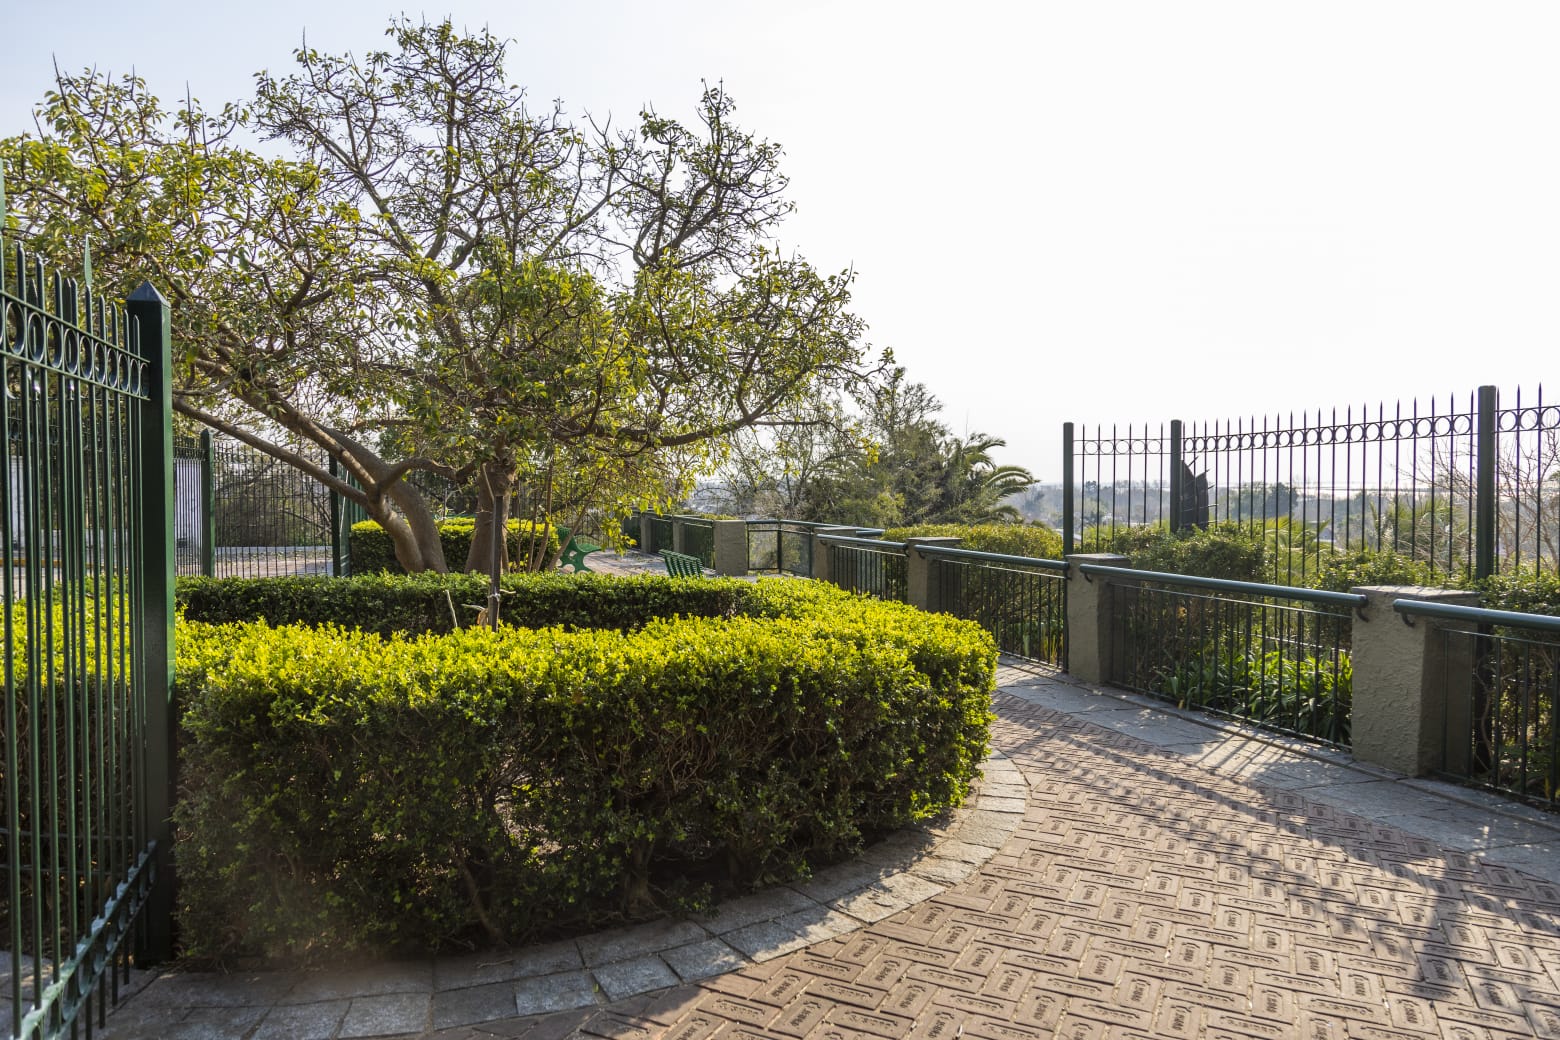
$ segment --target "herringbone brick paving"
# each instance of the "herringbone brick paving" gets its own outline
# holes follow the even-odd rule
[[[1264,789],[1188,766],[1178,755],[1011,695],[999,694],[993,744],[1016,762],[1032,789],[1023,823],[999,853],[968,880],[925,902],[860,930],[728,975],[599,1008],[438,1032],[440,1038],[663,1037],[672,1040],[767,1038],[977,1037],[1000,1040],[1184,1037],[1403,1040],[1427,1037],[1485,1040],[1519,1037],[1560,1038],[1560,886],[1442,849],[1431,842],[1285,791]]]

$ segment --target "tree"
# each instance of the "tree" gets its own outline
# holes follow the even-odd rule
[[[798,416],[783,435],[746,438],[725,474],[727,494],[723,507],[732,512],[772,512],[796,519],[885,527],[924,523],[975,523],[1018,520],[1018,512],[1006,499],[1027,489],[1035,481],[1026,469],[995,464],[990,453],[1005,441],[978,433],[956,439],[935,416],[942,406],[923,384],[908,381],[904,368],[894,368],[884,381],[857,386],[853,409],[836,400],[813,405],[805,422]]]
[[[300,49],[292,76],[260,75],[253,107],[208,114],[192,102],[170,114],[134,79],[62,75],[42,106],[38,136],[0,141],[21,231],[44,253],[64,263],[93,238],[99,271],[119,289],[149,273],[172,297],[182,360],[176,408],[297,467],[358,503],[386,527],[407,570],[445,569],[430,508],[405,475],[421,469],[474,487],[479,525],[467,567],[483,566],[518,491],[522,507],[553,515],[565,493],[580,516],[593,506],[660,497],[681,464],[720,457],[724,437],[773,420],[797,403],[872,370],[844,274],[826,276],[772,248],[773,233],[789,211],[778,148],[736,127],[733,102],[719,87],[704,91],[693,127],[646,110],[630,130],[570,123],[557,103],[535,113],[503,74],[504,43],[491,36],[402,21],[390,26],[391,47],[360,60]],[[290,159],[266,159],[233,143],[236,129],[254,130],[294,150]],[[289,444],[316,444],[352,478],[336,479]]]

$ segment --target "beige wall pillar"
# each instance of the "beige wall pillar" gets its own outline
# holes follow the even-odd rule
[[[814,528],[811,535],[811,548],[812,576],[814,580],[833,582],[830,570],[828,547],[822,540],[823,536],[828,535],[854,537],[858,529],[853,526],[833,526],[829,527]]]
[[[1072,554],[1065,557],[1069,565],[1066,594],[1067,672],[1075,678],[1086,683],[1102,684],[1109,681],[1114,627],[1112,613],[1113,601],[1108,580],[1098,577],[1086,578],[1079,565],[1088,563],[1125,568],[1129,563],[1128,557],[1116,554],[1100,553],[1096,554]]]
[[[1353,624],[1352,669],[1353,674],[1352,751],[1356,758],[1416,777],[1438,769],[1467,767],[1469,734],[1461,731],[1469,724],[1473,677],[1473,638],[1446,634],[1447,623],[1423,616],[1407,619],[1392,608],[1395,601],[1406,598],[1460,606],[1478,605],[1478,594],[1459,590],[1406,586],[1371,586],[1350,590],[1367,596],[1366,619]]]
[[[652,519],[655,514],[647,512],[640,512],[639,517],[640,531],[638,547],[641,552],[655,553],[665,546],[655,546]]]
[[[745,576],[748,572],[748,551],[747,522],[740,520],[715,520],[714,525],[714,551],[713,566],[718,576]]]
[[[670,548],[679,553],[686,553],[686,531],[685,518],[675,515],[671,520],[673,528],[673,543]]]
[[[931,558],[922,554],[918,548],[925,546],[957,547],[963,540],[957,537],[913,537],[906,539],[907,591],[907,601],[912,605],[924,610],[933,610],[937,601],[937,592]]]

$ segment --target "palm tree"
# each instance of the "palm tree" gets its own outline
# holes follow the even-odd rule
[[[941,446],[943,455],[939,477],[940,492],[936,516],[928,517],[926,522],[958,523],[1017,522],[1021,519],[1016,508],[1004,500],[1029,488],[1035,481],[1031,473],[1023,467],[996,464],[991,452],[1006,445],[1005,439],[974,433],[966,439],[951,438]]]

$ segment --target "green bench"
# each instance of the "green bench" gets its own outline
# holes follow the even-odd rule
[[[560,556],[559,569],[570,565],[576,573],[590,570],[584,558],[591,553],[601,551],[602,547],[588,540],[570,535]]]
[[[698,557],[669,550],[661,550],[659,554],[665,562],[668,573],[671,577],[690,578],[700,578],[704,577],[702,562]]]

